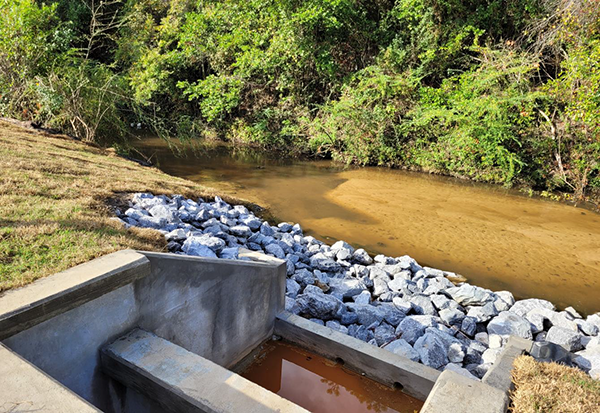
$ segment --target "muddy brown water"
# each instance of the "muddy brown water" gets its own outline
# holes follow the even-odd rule
[[[306,232],[328,242],[341,239],[374,253],[396,256],[408,254],[422,264],[461,274],[468,278],[470,283],[495,290],[509,290],[518,298],[534,297],[547,299],[560,307],[573,306],[584,313],[600,312],[600,215],[589,210],[547,200],[527,197],[502,187],[467,182],[451,178],[379,168],[343,168],[329,161],[300,162],[269,158],[258,152],[233,150],[222,147],[204,151],[200,156],[177,157],[161,139],[143,139],[137,147],[159,163],[159,167],[167,173],[195,181],[266,207],[281,220],[300,223]]]
[[[409,396],[397,389],[390,388],[351,371],[339,364],[290,344],[279,341],[270,341],[265,343],[256,360],[241,373],[242,376],[312,412],[323,413],[337,412],[352,413],[366,412],[413,413],[421,409],[423,402]]]

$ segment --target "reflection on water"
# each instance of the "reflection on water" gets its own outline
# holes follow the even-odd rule
[[[413,413],[421,408],[423,403],[397,390],[392,389],[345,369],[326,359],[286,343],[272,341],[265,344],[261,353],[255,362],[248,367],[241,375],[271,391],[313,412],[342,412],[346,413],[363,412]]]
[[[141,150],[159,161],[161,169],[171,174],[196,181],[269,208],[272,213],[282,220],[300,223],[307,233],[328,241],[341,239],[372,252],[395,256],[409,254],[422,264],[462,274],[474,284],[496,290],[510,289],[518,298],[535,297],[548,299],[561,307],[571,305],[586,314],[600,310],[600,214],[559,203],[525,197],[497,186],[477,184],[444,177],[378,168],[342,168],[328,161],[293,162],[283,159],[269,159],[251,151],[231,151],[226,148],[206,151],[199,157],[176,158],[161,140],[152,137],[139,143]]]

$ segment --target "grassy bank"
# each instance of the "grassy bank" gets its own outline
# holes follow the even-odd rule
[[[532,413],[537,412],[586,413],[598,411],[600,404],[600,381],[593,379],[581,370],[554,363],[541,363],[529,356],[522,356],[515,360],[513,374],[513,381],[515,385],[515,389],[512,395],[512,413]]]
[[[154,168],[144,167],[103,150],[57,135],[48,135],[0,121],[0,291],[23,285],[37,279],[105,254],[126,248],[160,251],[165,248],[165,241],[159,232],[136,228],[126,230],[113,221],[109,203],[129,192],[152,192],[156,194],[182,194],[189,197],[215,196],[211,190],[195,183],[167,175]]]

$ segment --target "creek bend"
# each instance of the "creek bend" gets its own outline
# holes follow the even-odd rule
[[[585,314],[600,311],[600,215],[591,211],[556,202],[527,197],[498,186],[468,182],[446,177],[379,168],[344,168],[330,161],[296,161],[271,158],[256,152],[219,147],[204,150],[195,157],[189,150],[185,156],[176,156],[164,141],[158,138],[144,138],[135,146],[147,156],[153,155],[153,161],[166,173],[201,183],[233,196],[246,199],[267,208],[280,220],[300,223],[306,233],[328,242],[341,239],[372,252],[391,256],[410,255],[421,264],[462,274],[473,284],[494,290],[510,290],[517,299],[531,297],[547,299],[561,308],[571,305]]]

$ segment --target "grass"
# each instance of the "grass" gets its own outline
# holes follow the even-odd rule
[[[593,379],[581,370],[554,363],[541,363],[529,356],[521,356],[515,360],[512,374],[515,385],[515,389],[512,394],[512,413],[556,412],[565,413],[588,413],[600,411],[600,381]]]
[[[145,167],[119,157],[112,152],[85,145],[64,136],[51,135],[28,129],[0,120],[0,291],[20,286],[102,255],[126,248],[161,251],[166,247],[164,237],[156,231],[137,228],[126,230],[110,218],[114,216],[109,205],[131,192],[152,192],[156,194],[182,194],[191,198],[215,196],[212,190],[195,183],[167,175],[156,169]],[[228,199],[231,203],[240,201]]]

